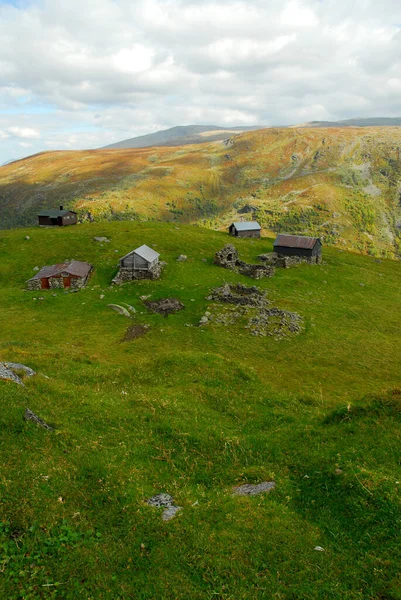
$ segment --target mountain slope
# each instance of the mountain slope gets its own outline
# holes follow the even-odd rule
[[[195,223],[218,229],[246,215],[260,220],[266,231],[288,231],[322,236],[324,242],[373,254],[393,256],[400,254],[401,132],[398,128],[334,128],[330,129],[266,129],[238,135],[224,143],[215,143],[174,148],[161,148],[44,153],[0,168],[0,216],[2,228],[34,222],[38,209],[61,204],[77,210],[83,220],[89,213],[96,219],[162,220]]]
[[[106,149],[116,149],[139,148],[158,146],[177,146],[223,140],[245,131],[260,129],[258,126],[250,127],[236,127],[230,128],[214,126],[204,126],[192,125],[190,126],[178,126],[165,130],[124,140],[104,147]]]

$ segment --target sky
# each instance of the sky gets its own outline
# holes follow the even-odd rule
[[[0,163],[45,150],[94,148],[177,125],[199,124],[228,126],[241,125],[288,125],[314,120],[333,120],[357,117],[401,117],[401,2],[396,0],[182,0],[5,0],[0,0]]]

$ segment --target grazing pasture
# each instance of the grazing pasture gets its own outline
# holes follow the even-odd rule
[[[24,380],[25,387],[0,379],[0,596],[4,598],[120,598],[185,600],[297,599],[400,599],[401,373],[401,264],[324,247],[322,264],[276,270],[275,277],[254,281],[213,264],[214,253],[227,242],[227,235],[185,224],[115,222],[80,225],[73,228],[12,230],[0,232],[0,361],[25,364],[37,374]],[[257,284],[274,306],[302,315],[304,326],[299,335],[286,339],[253,336],[240,321],[229,326],[211,322],[199,328],[199,320],[208,310],[210,290],[226,283]],[[63,290],[24,291],[24,285],[36,267],[62,260],[87,260],[95,269],[87,287],[75,293]],[[167,263],[160,278],[110,286],[120,257],[143,243],[152,247]],[[242,258],[254,264],[259,255],[272,250],[273,238],[234,240]],[[181,509],[169,523],[162,520],[162,510],[145,502],[159,493],[170,494]],[[150,311],[145,303],[175,297],[185,308],[167,316]],[[233,495],[233,487],[275,481],[270,493],[244,497]],[[55,429],[48,431],[23,418],[27,407]],[[129,308],[131,319],[110,309],[109,303]],[[96,243],[94,236],[106,236],[111,243]]]

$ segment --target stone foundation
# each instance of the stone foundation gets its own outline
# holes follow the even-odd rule
[[[70,286],[65,288],[64,283],[63,277],[48,277],[49,285],[49,289],[81,289],[86,285],[88,278],[82,278],[70,277]],[[27,282],[27,289],[31,291],[45,291],[46,288],[42,289],[42,284],[41,279],[35,279]]]
[[[210,296],[207,297],[207,300],[214,300],[216,301],[245,306],[264,307],[269,303],[266,296],[266,292],[261,290],[255,286],[249,287],[239,283],[235,284],[226,284],[213,290]]]
[[[147,270],[134,270],[129,268],[121,267],[119,271],[112,281],[113,284],[119,284],[131,281],[140,280],[154,280],[159,279],[164,265],[163,263],[158,263],[153,269]]]
[[[303,328],[303,318],[298,314],[272,307],[266,293],[255,286],[249,287],[242,284],[226,284],[218,288],[213,289],[207,299],[216,303],[208,308],[205,314],[201,317],[199,325],[203,326],[213,323],[227,327],[236,324],[242,324],[249,333],[255,336],[271,336],[278,340],[291,337],[300,333]],[[226,303],[231,306],[218,309],[218,303]]]
[[[321,256],[306,257],[298,256],[290,256],[279,254],[275,252],[270,253],[264,254],[258,256],[258,260],[269,266],[280,268],[287,268],[301,264],[305,263],[312,264],[319,264],[323,261]]]
[[[272,277],[274,274],[274,266],[257,264],[250,264],[240,260],[237,249],[231,243],[215,254],[214,263],[222,267],[255,279],[260,279],[264,277]]]

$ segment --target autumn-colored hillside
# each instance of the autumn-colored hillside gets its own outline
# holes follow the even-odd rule
[[[0,219],[2,228],[34,224],[37,210],[62,205],[77,210],[83,220],[91,215],[96,219],[162,220],[199,223],[217,229],[225,227],[233,220],[249,217],[259,219],[266,230],[294,232],[320,235],[325,242],[377,255],[397,256],[401,254],[400,224],[401,162],[400,158],[401,132],[399,128],[370,128],[288,129],[266,129],[240,134],[227,141],[179,148],[159,147],[140,149],[42,153],[0,168]]]

